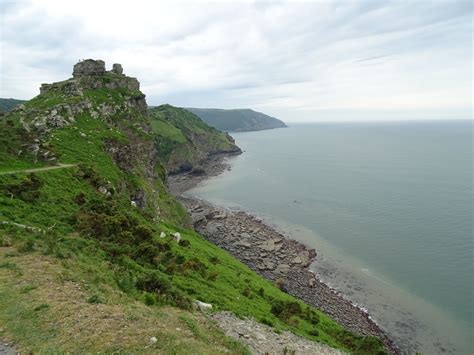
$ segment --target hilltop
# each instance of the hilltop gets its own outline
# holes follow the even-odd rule
[[[185,108],[200,117],[205,123],[222,131],[253,131],[277,128],[282,128],[286,127],[285,123],[278,119],[250,109],[231,109],[227,110],[223,109],[193,108]]]
[[[322,312],[289,295],[272,282],[257,274],[225,251],[207,240],[191,228],[191,217],[169,192],[167,167],[180,166],[180,162],[197,162],[208,154],[237,153],[237,147],[227,135],[209,128],[195,116],[169,106],[164,106],[149,113],[145,97],[136,78],[126,76],[120,63],[107,72],[104,61],[88,59],[75,64],[72,78],[56,83],[42,85],[38,96],[18,106],[0,119],[0,340],[12,340],[19,351],[40,353],[87,352],[245,354],[249,351],[241,344],[226,336],[206,314],[218,315],[225,310],[234,317],[249,318],[269,326],[275,336],[287,330],[305,341],[316,341],[327,346],[356,354],[383,353],[381,340],[348,331]]]

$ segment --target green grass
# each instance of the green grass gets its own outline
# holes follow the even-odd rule
[[[63,333],[70,325],[60,321],[59,314],[72,322],[75,318],[65,311],[69,309],[47,291],[61,289],[56,283],[81,285],[84,293],[79,303],[93,314],[93,306],[112,312],[110,305],[119,305],[121,314],[128,312],[139,318],[151,308],[157,317],[161,307],[178,307],[179,316],[167,321],[183,324],[202,349],[215,349],[215,344],[238,353],[246,352],[228,340],[219,342],[209,332],[210,328],[197,320],[190,311],[194,299],[213,304],[213,311],[228,310],[240,317],[250,317],[273,326],[277,331],[288,330],[312,340],[323,342],[333,347],[353,352],[376,353],[383,348],[378,340],[357,336],[345,330],[327,316],[288,295],[224,251],[189,229],[189,216],[166,189],[166,173],[160,162],[150,168],[157,174],[153,179],[145,173],[154,161],[147,154],[156,143],[161,158],[196,163],[199,158],[216,150],[235,148],[226,135],[209,127],[188,111],[166,105],[152,110],[150,118],[125,106],[124,95],[140,94],[121,90],[90,90],[84,93],[96,104],[116,105],[117,111],[113,117],[94,119],[86,112],[76,117],[75,123],[42,136],[42,143],[56,155],[61,163],[78,164],[74,167],[28,174],[22,173],[0,175],[0,220],[11,224],[0,224],[0,247],[14,246],[18,252],[0,263],[0,271],[11,286],[0,286],[0,304],[7,306],[0,310],[0,318],[13,338],[28,348],[41,352],[73,351],[82,343],[68,342]],[[22,130],[18,116],[12,115],[0,123],[0,140],[5,143],[0,146],[0,157],[6,171],[36,166],[30,156],[16,153],[17,149],[33,138]],[[45,255],[49,262],[43,265],[59,265],[54,280],[41,278],[33,284],[25,281],[17,291],[14,275],[27,278],[35,269],[20,264],[41,264]],[[64,81],[55,89],[28,102],[27,109],[41,110],[77,97],[64,98],[60,89]],[[176,353],[186,353],[193,346],[181,344],[169,333],[158,346],[167,345]],[[105,345],[81,327],[80,336],[90,343],[90,351],[99,351]],[[106,351],[137,349],[134,344],[112,349],[108,343]],[[130,202],[138,196],[142,196],[143,208],[134,207]],[[181,232],[182,240],[178,245],[169,234]],[[47,317],[54,317],[60,325],[52,329]],[[37,232],[15,226],[10,221],[35,228]],[[143,125],[154,128],[153,135],[142,129]],[[35,327],[30,340],[26,338],[29,327]],[[132,304],[141,310],[138,314],[129,310]],[[159,147],[160,140],[174,145]],[[112,157],[123,149],[116,162]],[[114,75],[99,80],[116,80]],[[109,193],[103,194],[98,190],[105,187]],[[159,238],[162,231],[168,236]],[[188,143],[182,144],[184,136]]]

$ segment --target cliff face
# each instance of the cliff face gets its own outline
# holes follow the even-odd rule
[[[198,116],[209,125],[223,131],[253,131],[287,127],[285,123],[275,118],[262,113],[247,109],[234,109],[230,110],[218,109],[196,108],[188,108],[186,109]]]
[[[203,122],[199,117],[184,109],[175,107],[168,105],[163,105],[149,110],[153,131],[156,135],[155,142],[161,158],[169,173],[172,174],[200,169],[200,165],[209,158],[218,155],[227,155],[240,154],[241,150],[236,146],[232,137],[225,133],[219,131]]]

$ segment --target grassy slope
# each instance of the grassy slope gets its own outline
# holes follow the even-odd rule
[[[191,112],[192,112],[198,116],[205,122],[211,126],[223,131],[249,131],[285,127],[285,124],[281,121],[273,117],[248,109],[234,109],[230,110],[218,109],[196,108],[186,108]]]
[[[224,133],[219,131],[203,122],[199,117],[186,110],[168,105],[163,105],[149,110],[153,130],[156,135],[156,145],[162,160],[165,164],[170,172],[174,172],[180,170],[190,169],[199,165],[201,161],[210,155],[222,152],[234,152],[239,151],[231,137]]]
[[[308,338],[326,343],[334,347],[362,353],[380,351],[380,345],[371,338],[358,337],[344,330],[328,317],[297,302],[304,312],[271,313],[275,304],[294,305],[296,301],[225,252],[192,231],[180,227],[186,224],[186,214],[168,193],[163,181],[158,179],[152,187],[144,179],[138,166],[135,174],[122,171],[104,150],[104,141],[112,139],[127,143],[131,136],[117,127],[84,113],[74,124],[54,131],[48,137],[48,145],[62,163],[76,163],[77,167],[39,172],[31,175],[20,173],[0,176],[0,220],[28,225],[46,231],[37,233],[9,224],[0,224],[0,276],[2,280],[0,293],[0,320],[6,336],[30,351],[79,351],[86,343],[91,352],[99,349],[113,352],[115,339],[105,325],[99,324],[105,335],[100,339],[87,327],[98,322],[96,311],[104,312],[109,325],[118,323],[128,327],[122,343],[116,345],[124,351],[146,351],[144,339],[156,331],[163,338],[158,345],[168,352],[187,353],[191,349],[196,353],[219,353],[225,348],[234,353],[243,353],[243,349],[219,335],[211,336],[208,321],[190,311],[191,300],[196,299],[214,304],[214,310],[230,310],[241,316],[250,316],[273,325],[277,329],[289,329]],[[2,168],[6,170],[39,165],[26,156],[18,156],[12,147],[21,146],[22,135],[13,116],[1,123],[0,132],[8,132],[0,139],[9,140],[9,146],[1,145]],[[156,189],[161,221],[156,221],[149,209],[140,210],[130,206],[131,193],[138,186],[147,189]],[[166,329],[148,328],[159,320],[172,328],[179,323],[181,328],[191,330],[186,341]],[[61,98],[49,96],[37,98],[28,105],[44,108]],[[114,92],[95,96],[97,106],[107,100],[120,100],[120,93]],[[82,323],[81,313],[73,312],[78,304],[95,321]],[[41,265],[45,263],[53,268],[41,267],[48,279],[37,278],[34,264]],[[104,184],[114,193],[110,196],[99,193],[97,187]],[[183,128],[173,124],[168,130],[177,138]],[[177,244],[169,234],[178,230],[184,240]],[[76,287],[82,290],[76,297],[69,297],[68,289]],[[169,305],[182,308],[162,308]],[[143,134],[143,139],[150,139],[149,135]],[[159,238],[162,231],[168,236]]]

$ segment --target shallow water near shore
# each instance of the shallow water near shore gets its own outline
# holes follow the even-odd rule
[[[262,217],[286,234],[315,248],[319,254],[312,269],[326,282],[369,311],[372,317],[398,341],[403,349],[418,350],[428,354],[443,353],[472,354],[472,198],[472,121],[427,122],[326,124],[299,125],[286,129],[232,134],[245,153],[229,160],[232,170],[205,182],[187,193],[218,205],[245,210]]]

